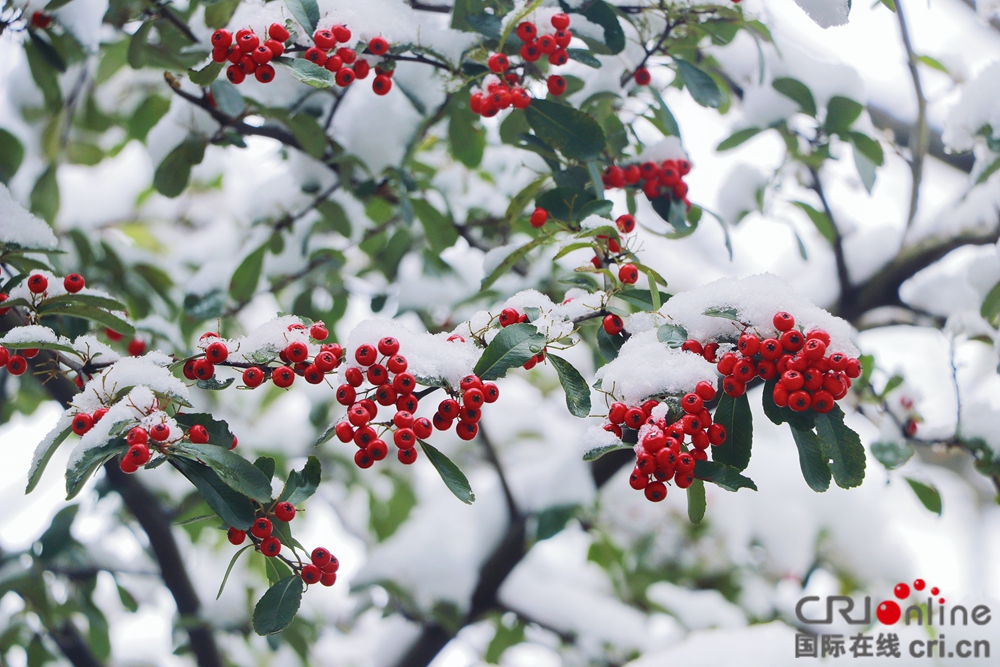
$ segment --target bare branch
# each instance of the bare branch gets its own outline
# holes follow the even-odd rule
[[[907,219],[907,229],[911,226],[916,215],[923,169],[923,162],[928,146],[928,128],[926,116],[927,103],[922,88],[918,67],[918,60],[911,43],[903,9],[903,0],[895,0],[896,14],[900,28],[901,37],[907,56],[908,65],[917,101],[918,114],[914,128],[914,141],[910,144],[911,155],[909,160],[912,174],[911,191],[909,211]]]

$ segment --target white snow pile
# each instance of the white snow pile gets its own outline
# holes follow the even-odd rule
[[[27,344],[44,343],[70,345],[70,341],[66,337],[57,336],[55,332],[47,327],[39,325],[28,325],[15,328],[6,333],[0,340],[0,344],[11,346],[23,346]]]
[[[650,161],[658,163],[668,160],[675,160],[688,159],[688,154],[684,149],[679,138],[672,136],[668,136],[660,141],[645,148],[642,152],[635,160],[640,163]]]
[[[150,391],[169,396],[175,396],[187,402],[190,398],[188,387],[170,372],[169,365],[174,362],[170,357],[160,352],[154,351],[140,357],[130,357],[122,358],[104,370],[87,384],[82,392],[74,397],[71,410],[75,412],[81,411],[90,413],[101,407],[106,407],[111,398],[120,390],[130,387],[146,387]]]
[[[71,347],[79,353],[82,358],[98,361],[101,363],[112,363],[122,359],[121,355],[115,350],[92,335],[81,335],[72,342]]]
[[[500,311],[507,308],[515,309],[519,315],[525,314],[527,308],[537,308],[539,312],[531,324],[551,342],[571,337],[576,326],[574,320],[591,315],[602,308],[606,294],[602,292],[591,293],[574,287],[566,292],[566,297],[562,304],[555,304],[545,295],[533,289],[524,290],[512,296],[508,300],[491,311],[478,311],[472,315],[468,321],[459,325],[453,332],[467,338],[474,335],[480,336],[488,342],[501,330],[493,326]]]
[[[424,332],[413,332],[398,321],[385,319],[369,319],[358,324],[347,338],[346,351],[347,363],[340,367],[339,374],[342,379],[347,368],[360,367],[355,360],[355,351],[363,344],[377,345],[382,338],[389,336],[396,338],[400,343],[399,354],[405,357],[408,363],[407,371],[419,379],[432,380],[441,379],[453,387],[457,387],[462,378],[472,373],[481,353],[473,341],[468,339],[464,342],[457,340],[448,341],[448,333],[431,334]]]
[[[311,357],[320,352],[320,344],[310,342],[309,329],[288,329],[291,324],[304,324],[300,318],[293,316],[282,316],[265,323],[243,338],[235,339],[225,339],[217,337],[209,337],[199,341],[199,348],[204,349],[214,342],[223,342],[229,351],[229,360],[240,363],[258,363],[261,359],[254,359],[255,356],[266,357],[275,357],[292,342],[302,342],[308,344]]]
[[[46,222],[35,216],[14,200],[8,188],[0,182],[0,244],[14,244],[23,248],[38,249],[52,249],[56,247],[58,241],[51,229]]]
[[[696,289],[676,295],[663,305],[660,311],[670,323],[681,325],[688,331],[689,337],[704,343],[722,337],[733,339],[744,329],[741,322],[749,325],[749,329],[763,336],[774,336],[773,315],[781,310],[793,314],[797,326],[806,332],[814,328],[821,328],[829,334],[831,339],[829,350],[843,352],[855,357],[860,353],[852,341],[852,329],[847,322],[814,305],[776,275],[765,273],[742,278],[723,278]],[[704,314],[708,309],[735,308],[740,322]]]
[[[808,16],[818,25],[823,28],[828,28],[847,24],[850,10],[850,0],[795,0],[796,4],[805,11]]]
[[[705,360],[702,356],[669,347],[659,341],[655,329],[632,336],[620,349],[617,358],[598,370],[596,375],[601,381],[602,390],[611,393],[629,405],[637,405],[646,398],[667,394],[675,395],[689,392],[701,381],[716,382],[717,375],[714,365]]]
[[[1000,95],[996,94],[1000,86],[1000,60],[985,68],[976,78],[965,85],[959,100],[949,111],[942,137],[945,144],[952,149],[959,151],[971,150],[977,142],[984,142],[983,137],[977,137],[977,133],[987,125],[991,127],[994,135],[1000,134]]]

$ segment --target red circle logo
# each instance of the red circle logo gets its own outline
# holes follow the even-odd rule
[[[876,614],[879,621],[885,625],[891,625],[896,623],[901,617],[901,610],[898,604],[893,601],[885,600],[877,608]]]

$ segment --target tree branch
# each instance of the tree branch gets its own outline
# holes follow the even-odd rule
[[[835,256],[838,281],[840,285],[841,301],[850,300],[854,289],[851,283],[843,248],[843,239],[832,212],[825,194],[819,172],[814,168],[810,168],[810,173],[812,177],[812,188],[820,198],[825,213],[829,221],[833,235],[832,246]]]
[[[926,117],[926,111],[927,103],[923,93],[918,67],[917,57],[911,43],[903,9],[903,0],[895,0],[896,14],[900,29],[901,37],[907,56],[908,66],[917,100],[918,115],[913,129],[914,141],[911,147],[910,165],[912,174],[911,191],[909,211],[907,219],[907,230],[911,226],[916,215],[924,160],[928,145],[928,127]]]
[[[93,653],[77,627],[67,618],[59,628],[50,629],[49,635],[69,662],[75,667],[104,667]]]

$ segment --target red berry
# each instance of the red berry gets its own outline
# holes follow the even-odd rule
[[[380,56],[386,54],[390,48],[387,40],[380,36],[371,39],[368,46],[369,51],[373,54]]]
[[[337,358],[329,351],[322,351],[314,358],[314,364],[318,370],[324,373],[327,373],[335,369],[338,364]]]
[[[392,337],[383,337],[378,344],[378,350],[382,355],[389,356],[395,355],[398,351],[400,347],[399,341]]]
[[[263,64],[258,66],[254,73],[255,78],[262,83],[268,83],[274,80],[275,72],[274,68],[269,64]]]
[[[418,399],[410,393],[406,393],[398,397],[395,405],[397,410],[401,410],[408,411],[412,413],[415,413],[419,405]]]
[[[369,468],[374,464],[374,460],[369,453],[367,447],[357,450],[354,456],[354,461],[359,468],[365,469]]]
[[[616,224],[619,230],[623,233],[630,233],[634,230],[636,222],[634,216],[627,214],[623,214],[616,219]]]
[[[341,442],[346,443],[353,441],[355,433],[350,423],[345,421],[341,421],[336,424],[335,428],[335,432],[338,438]]]
[[[568,87],[566,81],[562,76],[556,75],[550,75],[547,80],[547,87],[550,94],[557,97],[563,95]]]
[[[336,55],[341,58],[345,65],[352,65],[357,59],[357,53],[352,49],[346,47],[342,47],[336,50]]]
[[[617,335],[623,331],[624,327],[622,319],[618,315],[610,314],[604,317],[603,324],[604,331],[611,336]]]
[[[237,38],[236,40],[239,50],[246,54],[253,52],[256,49],[260,42],[259,38],[254,32],[247,30],[237,32]]]
[[[808,392],[802,390],[789,392],[788,401],[788,406],[794,411],[799,412],[804,411],[811,406],[812,399]]]
[[[521,57],[528,62],[534,62],[540,59],[542,52],[538,42],[529,41],[522,45],[520,52]]]
[[[773,326],[779,331],[789,331],[794,327],[795,321],[794,317],[791,314],[784,311],[780,311],[773,316]]]
[[[760,345],[760,339],[756,336],[752,334],[745,334],[740,337],[737,347],[744,356],[748,357],[752,357],[758,352]]]
[[[378,354],[375,347],[370,344],[363,344],[358,347],[355,353],[355,358],[357,362],[363,366],[369,366],[376,361]]]
[[[374,92],[378,95],[383,96],[389,93],[392,87],[392,80],[388,77],[384,75],[379,75],[374,78],[372,86]]]
[[[273,526],[271,521],[265,517],[258,517],[251,526],[251,532],[256,538],[263,539],[269,537],[273,531]]]
[[[570,23],[570,17],[565,13],[560,12],[552,16],[551,21],[552,26],[558,30],[563,30],[569,27]]]
[[[244,81],[246,76],[245,72],[237,65],[234,64],[229,66],[226,71],[227,78],[232,84],[238,85]]]
[[[558,46],[553,35],[546,34],[539,37],[536,43],[541,53],[547,55],[553,53],[558,47]]]
[[[823,358],[826,352],[827,345],[820,338],[807,338],[807,339],[803,348],[803,354],[807,359],[815,361]]]
[[[334,25],[331,29],[337,41],[341,43],[346,43],[350,41],[352,37],[352,33],[349,29],[342,25]]]
[[[804,336],[799,332],[795,330],[785,331],[781,336],[780,340],[785,351],[790,352],[797,352],[803,348],[805,341]]]
[[[425,418],[419,418],[415,420],[412,428],[414,432],[419,439],[425,439],[431,435],[432,431],[432,425],[429,419]]]
[[[628,409],[625,414],[623,424],[628,427],[634,429],[640,428],[647,418],[645,413],[639,408],[634,407]]]
[[[453,419],[457,417],[460,411],[460,405],[456,400],[449,398],[441,401],[438,407],[438,412],[444,417],[448,419]]]
[[[336,573],[331,573],[323,572],[321,576],[320,582],[322,586],[328,587],[333,586],[336,581],[337,576]]]
[[[744,383],[748,382],[756,376],[756,366],[752,360],[745,358],[738,360],[734,367],[733,366],[732,374],[736,379]]]
[[[368,369],[366,376],[369,382],[374,385],[380,385],[388,380],[388,372],[384,366],[380,364],[372,364]]]
[[[225,344],[221,342],[212,342],[206,349],[205,357],[214,364],[218,364],[224,362],[228,357],[228,350]]]
[[[85,279],[79,274],[74,273],[65,277],[63,281],[65,290],[70,293],[77,293],[85,287]]]
[[[478,425],[474,423],[464,422],[460,421],[456,427],[456,433],[461,440],[469,441],[475,438],[478,432]]]
[[[320,568],[324,568],[336,560],[332,555],[329,550],[323,547],[317,547],[312,551],[311,556],[312,565],[313,564]],[[336,567],[335,569],[332,571],[336,571]]]
[[[834,408],[834,397],[828,392],[823,390],[819,390],[812,395],[811,406],[817,413],[828,413]]]
[[[566,49],[571,42],[573,36],[571,30],[558,30],[554,36],[557,46],[561,49]]]
[[[149,437],[156,441],[162,442],[168,439],[171,434],[171,428],[166,424],[161,422],[153,425],[149,430]]]
[[[502,328],[510,325],[518,323],[521,314],[516,310],[512,308],[504,308],[499,315],[499,322]]]
[[[632,488],[636,490],[641,490],[647,487],[649,483],[649,478],[648,473],[643,473],[637,466],[630,475],[629,483]]]
[[[92,416],[86,413],[80,413],[73,418],[72,425],[72,429],[74,433],[81,436],[88,432],[93,426],[94,422]]]
[[[45,292],[48,286],[48,280],[44,275],[38,274],[32,274],[26,282],[31,293],[37,294]]]
[[[389,371],[394,374],[398,374],[404,372],[408,366],[408,362],[404,356],[396,354],[392,356],[387,360],[386,365]]]
[[[716,390],[714,385],[706,381],[700,381],[695,388],[695,393],[703,399],[703,401],[710,401],[714,399],[716,395]]]
[[[298,340],[289,344],[284,351],[290,362],[297,363],[306,361],[309,356],[309,350],[307,344]]]
[[[272,380],[277,387],[282,388],[286,388],[291,386],[294,382],[295,374],[293,370],[287,366],[278,366],[272,373]]]
[[[282,546],[280,540],[276,537],[272,536],[263,539],[260,545],[260,552],[266,557],[275,557],[280,553]]]
[[[124,456],[121,460],[119,464],[121,471],[127,474],[135,473],[137,471],[138,467],[128,456]]]
[[[766,381],[772,379],[777,376],[777,368],[775,362],[767,360],[762,360],[757,363],[757,375]]]
[[[417,451],[414,447],[410,449],[399,449],[397,452],[397,458],[403,465],[409,465],[415,462],[417,457]]]
[[[342,59],[338,56],[332,55],[327,57],[326,61],[323,66],[329,71],[335,74],[339,72],[344,66]]]
[[[563,48],[559,48],[548,56],[549,63],[554,66],[561,66],[566,64],[569,59],[568,52]]]
[[[651,75],[648,69],[644,67],[639,67],[634,73],[634,79],[638,86],[648,86],[651,81]]]
[[[188,435],[190,442],[197,444],[204,444],[209,442],[209,434],[206,428],[202,425],[196,424],[190,428]]]
[[[725,427],[721,424],[712,424],[708,429],[708,437],[711,445],[718,446],[726,442],[727,434]]]
[[[684,412],[690,414],[697,414],[704,408],[704,399],[696,393],[687,393],[681,400],[681,406]]]
[[[539,228],[545,225],[549,217],[549,213],[546,209],[538,207],[532,213],[530,217],[530,223],[532,227]]]
[[[150,451],[147,444],[136,444],[131,446],[126,453],[126,457],[130,459],[137,467],[145,465],[150,459]]]
[[[277,519],[286,523],[292,521],[296,514],[296,508],[289,502],[286,501],[280,502],[275,506],[275,515]]]
[[[269,37],[279,42],[284,43],[290,38],[290,33],[284,26],[278,23],[273,23],[269,26],[268,33]]]
[[[300,575],[303,582],[307,584],[315,584],[321,581],[322,575],[320,568],[313,564],[308,564],[303,567]]]
[[[471,388],[464,392],[463,397],[463,405],[467,407],[480,408],[485,402],[485,394],[481,389],[475,388]]]
[[[500,73],[507,70],[509,66],[509,61],[505,54],[499,53],[494,53],[488,59],[488,66],[491,72],[496,73]]]
[[[850,358],[847,362],[844,371],[849,378],[854,379],[860,377],[862,370],[859,360],[855,358]]]
[[[270,62],[274,56],[270,49],[265,45],[260,45],[254,49],[251,55],[254,60],[259,66]]]
[[[667,494],[667,489],[664,483],[660,481],[656,481],[647,485],[644,490],[645,497],[652,502],[659,502],[665,499]]]
[[[432,421],[434,428],[441,431],[447,431],[453,426],[453,420],[444,417],[440,412],[436,412],[433,416]]]
[[[240,545],[246,540],[246,531],[241,530],[231,526],[228,530],[227,536],[230,543],[234,545]]]
[[[486,403],[489,404],[496,402],[498,399],[500,394],[498,386],[494,383],[490,382],[483,383],[482,389]]]
[[[380,386],[376,391],[376,400],[380,405],[387,406],[393,405],[397,402],[398,398],[397,392],[391,384],[386,383]]]
[[[746,390],[745,383],[732,376],[727,376],[723,382],[723,390],[730,396],[735,398],[744,394]]]
[[[313,40],[318,49],[324,51],[328,51],[336,47],[337,41],[333,32],[328,29],[322,29],[314,31]]]
[[[345,378],[351,387],[359,387],[364,381],[364,374],[358,367],[352,367],[345,370]]]
[[[682,351],[692,352],[699,355],[703,354],[703,348],[700,342],[696,340],[690,339],[684,342],[681,347]]]
[[[537,35],[537,28],[533,22],[525,21],[519,24],[516,29],[516,33],[521,40],[525,42],[531,42]]]
[[[364,426],[356,430],[353,440],[360,449],[366,449],[368,445],[376,439],[377,439],[377,435],[373,428],[369,426]]]
[[[337,402],[345,406],[353,404],[356,398],[356,389],[351,385],[346,383],[339,386],[337,390],[336,397]]]
[[[416,444],[416,435],[412,428],[398,428],[393,436],[393,441],[396,446],[402,449],[413,448]]]
[[[637,282],[639,273],[637,267],[631,264],[624,264],[619,270],[619,280],[626,284],[634,284]]]
[[[407,372],[397,374],[393,381],[393,386],[399,395],[410,395],[416,388],[416,380],[414,376]]]

